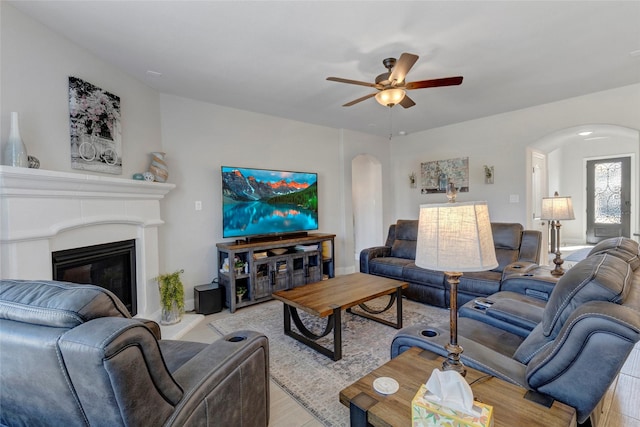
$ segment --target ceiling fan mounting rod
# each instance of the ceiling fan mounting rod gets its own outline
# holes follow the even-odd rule
[[[395,65],[397,60],[395,59],[397,58],[387,58],[382,61],[385,68],[387,68],[390,73],[391,71],[391,70]]]

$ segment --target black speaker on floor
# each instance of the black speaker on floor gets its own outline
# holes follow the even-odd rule
[[[223,309],[224,295],[224,287],[215,283],[211,283],[194,287],[194,301],[196,313],[205,315],[219,312]]]

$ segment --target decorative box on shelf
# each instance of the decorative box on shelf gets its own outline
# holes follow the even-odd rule
[[[434,427],[438,426],[465,427],[493,427],[493,407],[479,402],[474,402],[474,407],[478,407],[482,412],[479,416],[469,415],[463,412],[451,409],[440,405],[425,398],[428,391],[426,385],[423,384],[412,400],[412,427]]]

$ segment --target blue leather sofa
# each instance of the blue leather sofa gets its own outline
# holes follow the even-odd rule
[[[449,307],[449,287],[443,272],[420,268],[415,265],[418,220],[400,220],[390,226],[385,245],[362,250],[360,254],[360,272],[398,279],[407,282],[409,286],[404,293],[407,298],[424,303],[440,307]],[[541,246],[541,232],[533,230],[525,230],[520,223],[491,223],[496,254],[499,266],[491,271],[466,273],[461,277],[458,287],[458,306],[476,298],[490,295],[500,291],[503,277],[510,272],[517,271],[523,272],[538,266]]]
[[[499,292],[488,297],[489,307],[481,307],[471,302],[460,309],[458,323],[458,342],[464,349],[461,359],[464,364],[564,403],[575,408],[580,423],[591,421],[592,426],[598,425],[599,407],[607,390],[616,377],[634,346],[640,339],[640,248],[637,242],[627,238],[621,237],[604,240],[594,247],[586,258],[567,271],[556,284],[547,301],[512,290]],[[446,357],[447,352],[444,348],[449,339],[449,331],[430,325],[414,325],[398,331],[391,345],[391,358],[411,347],[419,347]]]

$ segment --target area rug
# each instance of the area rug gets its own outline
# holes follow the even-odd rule
[[[264,333],[269,338],[270,360],[270,372],[273,380],[322,422],[325,426],[349,426],[349,410],[339,402],[339,392],[371,371],[390,360],[390,346],[397,329],[345,312],[342,315],[343,359],[334,361],[290,337],[283,335],[283,304],[279,301],[271,301],[239,310],[228,317],[213,321],[208,325],[223,335],[237,330],[248,329]],[[448,330],[449,310],[437,308],[403,299],[403,325],[407,326],[419,323],[442,327]],[[324,318],[321,323],[317,318],[299,312],[306,326],[315,331],[319,331],[324,324]],[[367,304],[380,307],[388,303],[388,297],[382,297]],[[331,346],[332,333],[319,342],[326,346]],[[391,308],[388,319],[395,318],[395,307]]]

